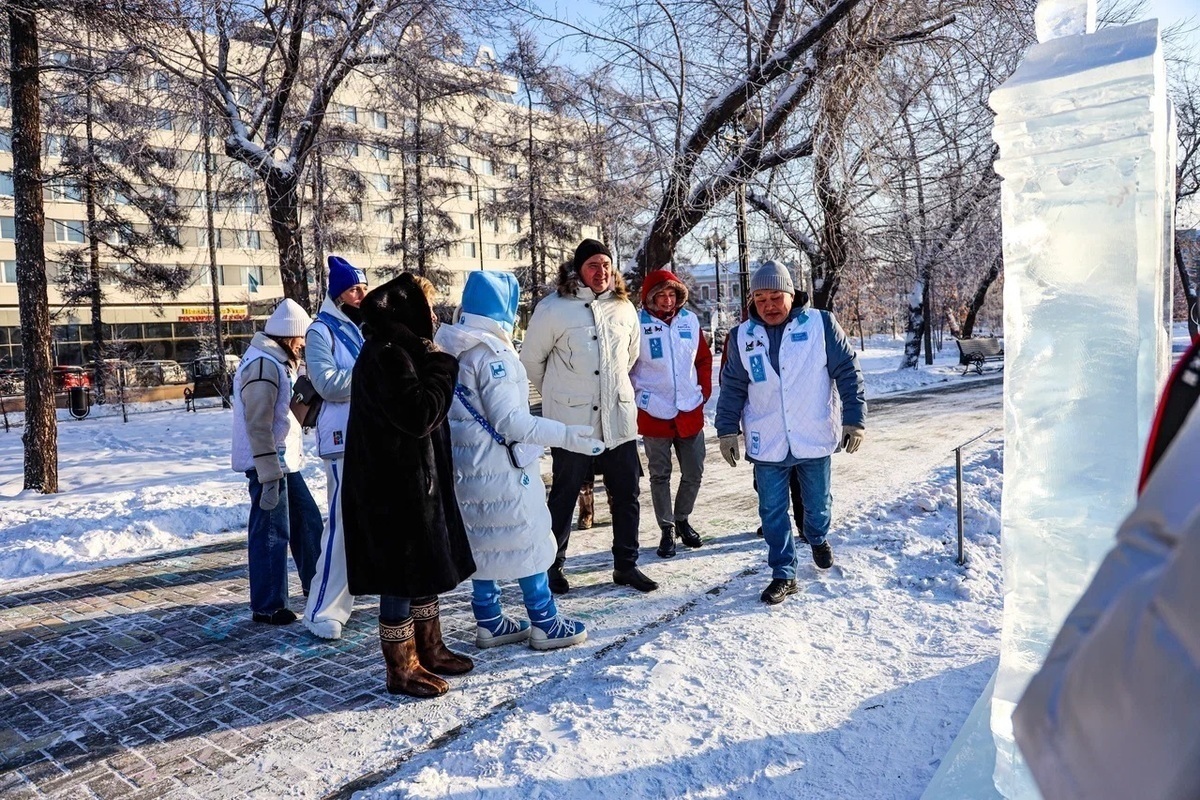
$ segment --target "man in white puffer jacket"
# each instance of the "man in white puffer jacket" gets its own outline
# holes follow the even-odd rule
[[[457,498],[477,569],[473,577],[472,607],[477,623],[477,646],[484,648],[528,639],[533,649],[548,650],[581,642],[587,637],[583,623],[559,616],[548,583],[546,571],[554,561],[557,549],[539,470],[539,458],[546,445],[595,457],[605,449],[588,425],[571,425],[532,416],[529,411],[529,382],[510,339],[519,299],[519,285],[511,272],[470,272],[464,290],[460,318],[456,325],[441,325],[434,339],[437,345],[459,360],[458,386],[449,413]],[[511,619],[501,612],[499,584],[500,580],[519,580],[531,624]]]
[[[637,450],[637,411],[629,373],[640,353],[640,329],[636,312],[605,244],[588,238],[576,248],[573,259],[560,267],[557,292],[541,300],[531,319],[520,355],[531,382],[541,392],[543,417],[572,425],[588,425],[594,428],[608,449],[599,456],[582,455],[559,448],[552,449],[553,477],[548,503],[559,551],[550,572],[550,587],[558,595],[570,590],[563,571],[572,517],[581,486],[595,472],[603,475],[613,514],[613,582],[648,593],[658,585],[637,568],[641,463]]]
[[[328,519],[323,532],[313,587],[308,596],[303,622],[308,631],[321,638],[338,640],[353,608],[353,597],[348,590],[341,495],[346,430],[349,414],[352,370],[364,343],[360,327],[359,307],[368,291],[365,272],[337,255],[328,257],[328,293],[315,319],[307,331],[305,341],[307,375],[323,400],[316,425],[319,454],[324,461],[327,481]]]

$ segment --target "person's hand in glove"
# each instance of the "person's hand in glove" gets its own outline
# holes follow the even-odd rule
[[[266,511],[270,511],[278,505],[281,489],[280,484],[283,478],[283,473],[276,453],[254,457],[254,462],[259,482],[262,487],[259,503],[260,508]]]
[[[857,451],[861,445],[865,437],[865,432],[864,428],[857,426],[844,425],[842,428],[841,447],[846,453],[853,453]]]
[[[738,434],[728,434],[719,437],[720,452],[731,467],[736,467],[740,456],[739,455]]]
[[[605,448],[603,441],[593,437],[594,431],[593,426],[579,425],[567,425],[566,430],[566,435],[563,447],[572,452],[593,456],[601,454]]]

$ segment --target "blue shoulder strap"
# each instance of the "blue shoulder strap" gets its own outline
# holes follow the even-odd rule
[[[325,324],[331,332],[347,349],[353,358],[357,361],[363,342],[362,333],[355,327],[351,326],[354,332],[354,336],[350,335],[340,321],[325,311],[317,313],[317,319]]]

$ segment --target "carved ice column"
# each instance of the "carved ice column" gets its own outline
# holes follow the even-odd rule
[[[1039,796],[1012,738],[1011,712],[1067,615],[1112,543],[1116,526],[1133,506],[1141,455],[1169,355],[1171,221],[1173,217],[1174,139],[1157,21],[1095,31],[1095,0],[1042,0],[1035,17],[1039,40],[1010,79],[991,95],[1002,188],[1005,270],[1005,475],[1002,518],[1005,594],[1001,655],[991,707],[991,729],[996,744],[995,787],[1007,798]]]

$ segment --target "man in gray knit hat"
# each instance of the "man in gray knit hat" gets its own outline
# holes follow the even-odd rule
[[[853,454],[863,442],[866,412],[864,381],[854,351],[831,313],[806,307],[807,297],[802,294],[798,304],[792,277],[785,267],[769,260],[756,270],[751,279],[752,306],[749,318],[731,332],[720,380],[721,389],[715,421],[722,454],[732,467],[739,459],[739,434],[744,437],[747,459],[753,464],[764,536],[768,546],[772,580],[760,599],[774,605],[797,591],[795,578],[798,561],[788,515],[790,478],[798,477],[804,506],[804,532],[817,568],[828,569],[833,563],[832,550],[826,539],[831,524],[830,457],[838,448]]]

